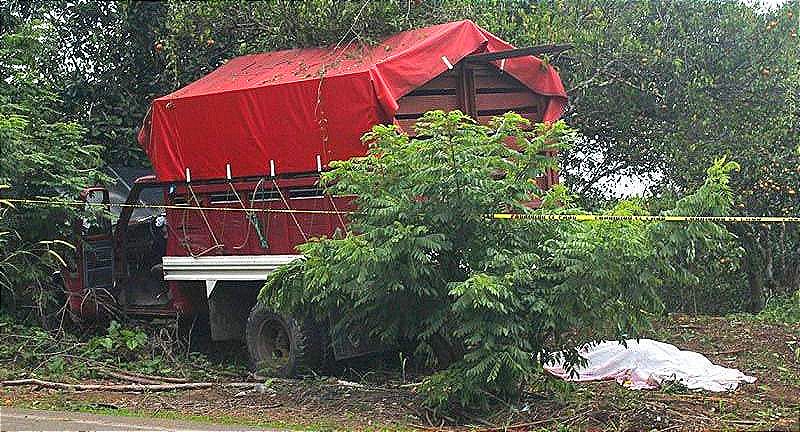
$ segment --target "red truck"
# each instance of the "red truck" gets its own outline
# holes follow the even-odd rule
[[[292,375],[298,365],[331,349],[336,360],[362,354],[367,348],[355,341],[324,343],[326,330],[309,321],[283,316],[256,302],[257,291],[272,270],[299,257],[294,247],[313,237],[330,235],[347,222],[341,212],[352,209],[349,197],[330,196],[318,187],[319,174],[332,162],[367,153],[359,137],[376,124],[394,124],[413,135],[413,124],[426,110],[460,110],[483,122],[506,111],[515,111],[535,122],[557,120],[566,104],[566,94],[556,71],[533,55],[561,50],[557,45],[516,49],[468,20],[399,33],[369,47],[355,43],[340,47],[298,49],[235,57],[206,76],[154,101],[138,137],[153,167],[153,175],[127,168],[109,169],[115,184],[85,189],[80,197],[88,202],[107,204],[116,221],[82,225],[76,259],[77,269],[61,271],[72,313],[86,320],[108,313],[142,316],[208,317],[212,340],[246,340],[252,363],[281,375]],[[537,180],[543,189],[557,182],[557,172],[550,172]]]

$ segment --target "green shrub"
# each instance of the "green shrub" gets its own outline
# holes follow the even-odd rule
[[[581,362],[575,347],[584,341],[634,337],[662,307],[655,289],[664,285],[692,287],[696,280],[697,258],[731,239],[725,228],[711,223],[675,224],[639,221],[497,221],[485,215],[501,211],[529,214],[576,213],[570,194],[560,185],[543,193],[533,180],[556,163],[541,151],[569,146],[578,136],[562,122],[538,125],[526,132],[527,121],[512,113],[494,119],[489,127],[479,125],[459,112],[428,112],[417,126],[418,138],[410,138],[391,126],[377,126],[363,138],[371,145],[368,156],[334,163],[322,179],[330,193],[355,195],[358,212],[350,216],[349,231],[331,238],[315,239],[299,247],[305,258],[274,271],[259,298],[287,313],[329,316],[334,310],[333,332],[362,328],[369,322],[369,335],[389,345],[408,348],[418,358],[441,370],[427,379],[423,387],[429,404],[436,409],[482,408],[495,399],[515,397],[541,370],[541,364],[560,351],[570,366]],[[709,169],[707,181],[697,192],[678,201],[669,214],[718,215],[726,213],[732,198],[728,185],[728,174],[737,165],[720,159]],[[646,214],[636,201],[624,201],[606,213],[616,215]],[[544,205],[535,210],[523,204],[538,196]],[[504,145],[513,139],[519,151]]]
[[[147,334],[138,329],[126,328],[116,321],[112,321],[108,328],[107,334],[102,336],[97,336],[91,339],[88,344],[89,351],[99,354],[112,355],[132,356],[136,354],[138,350],[146,345],[148,341]]]
[[[800,289],[793,294],[781,297],[776,297],[767,302],[766,307],[756,315],[757,319],[775,323],[796,324],[800,323]]]

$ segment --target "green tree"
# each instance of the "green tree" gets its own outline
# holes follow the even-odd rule
[[[541,362],[549,360],[553,351],[562,351],[570,364],[578,364],[577,343],[594,340],[634,337],[662,307],[655,289],[665,284],[683,285],[693,277],[697,262],[683,254],[689,243],[703,251],[714,251],[731,238],[722,226],[704,223],[685,227],[633,220],[616,222],[536,221],[502,222],[485,217],[501,210],[533,215],[578,212],[563,186],[543,193],[532,180],[555,162],[539,152],[570,145],[577,135],[562,122],[536,126],[534,131],[525,131],[526,121],[514,113],[494,119],[490,127],[480,126],[459,112],[434,112],[427,113],[417,125],[418,138],[410,138],[391,126],[377,126],[363,138],[371,143],[369,155],[331,164],[333,169],[322,177],[330,193],[354,196],[358,212],[352,214],[349,231],[337,237],[313,240],[299,247],[305,258],[271,273],[260,300],[296,316],[334,317],[334,332],[364,331],[363,323],[370,322],[369,335],[392,346],[404,347],[429,363],[445,369],[426,380],[427,401],[436,408],[483,406],[487,393],[499,398],[514,397],[526,383],[537,377]],[[737,164],[717,160],[709,170],[706,182],[693,194],[680,200],[670,214],[723,215],[733,202],[727,175]],[[635,202],[624,202],[607,213],[619,215],[646,214]],[[541,196],[544,208],[533,210],[524,203]],[[520,150],[505,146],[512,138]]]
[[[173,87],[162,87],[160,79],[164,71],[164,62],[157,43],[164,22],[167,4],[159,2],[125,1],[104,2],[84,0],[74,1],[43,1],[21,2],[12,0],[4,9],[11,18],[22,23],[32,23],[46,30],[39,34],[42,39],[37,51],[40,58],[38,69],[49,88],[62,102],[63,112],[68,119],[81,123],[86,130],[83,136],[84,144],[101,146],[103,159],[107,164],[124,165],[144,165],[148,163],[137,143],[137,134],[151,102],[155,98],[171,91]]]
[[[800,88],[798,32],[800,5],[794,0],[772,9],[736,1],[634,2],[620,8],[618,2],[590,1],[543,6],[525,15],[526,35],[519,38],[538,42],[553,38],[573,41],[575,48],[564,60],[561,71],[570,89],[571,107],[567,116],[588,138],[563,156],[567,182],[586,197],[607,195],[608,181],[631,175],[651,180],[650,192],[657,197],[677,196],[698,186],[704,179],[704,167],[721,154],[738,160],[743,168],[732,184],[737,212],[742,215],[795,215],[800,213],[800,154],[796,150],[800,127]],[[749,292],[742,293],[744,306],[755,311],[761,308],[766,297],[800,290],[800,238],[796,226],[744,224],[733,227],[744,251],[742,266],[747,279],[731,278],[731,285],[749,284]],[[713,286],[715,278],[712,273],[706,282]]]
[[[0,42],[0,76],[7,77],[0,81],[0,184],[8,186],[3,192],[4,197],[21,198],[41,196],[61,196],[73,200],[80,189],[96,182],[99,177],[96,167],[100,164],[100,148],[84,144],[83,137],[85,130],[79,123],[65,119],[62,102],[58,98],[40,68],[43,35],[47,28],[36,23],[21,24],[4,33]],[[52,266],[62,260],[59,253],[68,247],[68,243],[52,240],[68,237],[72,226],[63,222],[77,217],[77,213],[58,207],[19,205],[16,210],[4,204],[0,212],[0,256],[1,286],[12,291],[2,296],[4,306],[14,302],[17,296],[41,312],[47,308],[50,292],[47,286]]]

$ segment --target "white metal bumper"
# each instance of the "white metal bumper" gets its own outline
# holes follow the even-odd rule
[[[162,258],[164,280],[183,281],[205,281],[209,297],[217,281],[257,281],[266,280],[268,275],[278,267],[301,257],[301,255],[247,255],[245,256],[208,256],[195,258],[191,257],[184,257],[166,256]]]

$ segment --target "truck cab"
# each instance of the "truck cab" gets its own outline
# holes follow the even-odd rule
[[[321,324],[307,319],[299,321],[257,308],[256,299],[263,282],[272,270],[299,257],[293,248],[311,238],[331,234],[347,225],[343,213],[351,209],[350,198],[325,195],[318,186],[319,172],[300,175],[212,179],[187,183],[158,181],[148,170],[129,168],[107,168],[107,174],[113,180],[106,185],[86,188],[79,197],[87,204],[87,216],[75,223],[77,237],[75,267],[62,269],[61,274],[72,316],[82,322],[115,316],[140,317],[171,317],[189,323],[200,317],[201,322],[208,322],[212,341],[235,340],[247,342],[252,355],[270,360],[254,360],[262,371],[285,376],[295,372],[296,345],[292,341],[310,332],[322,334]],[[350,343],[346,357],[364,354]],[[322,359],[325,348],[319,343],[315,357]],[[257,320],[256,329],[248,331],[248,322]],[[310,211],[304,214],[296,214],[286,209]],[[305,348],[305,355],[310,356],[311,346]]]
[[[104,171],[112,179],[107,185],[86,188],[79,196],[87,203],[88,215],[75,224],[78,241],[76,245],[75,269],[62,269],[61,275],[68,295],[68,305],[74,317],[86,320],[106,315],[123,314],[135,315],[168,316],[174,313],[172,297],[161,275],[161,260],[166,251],[166,219],[163,205],[165,201],[163,187],[156,183],[151,171],[146,169],[119,167],[108,167]]]

